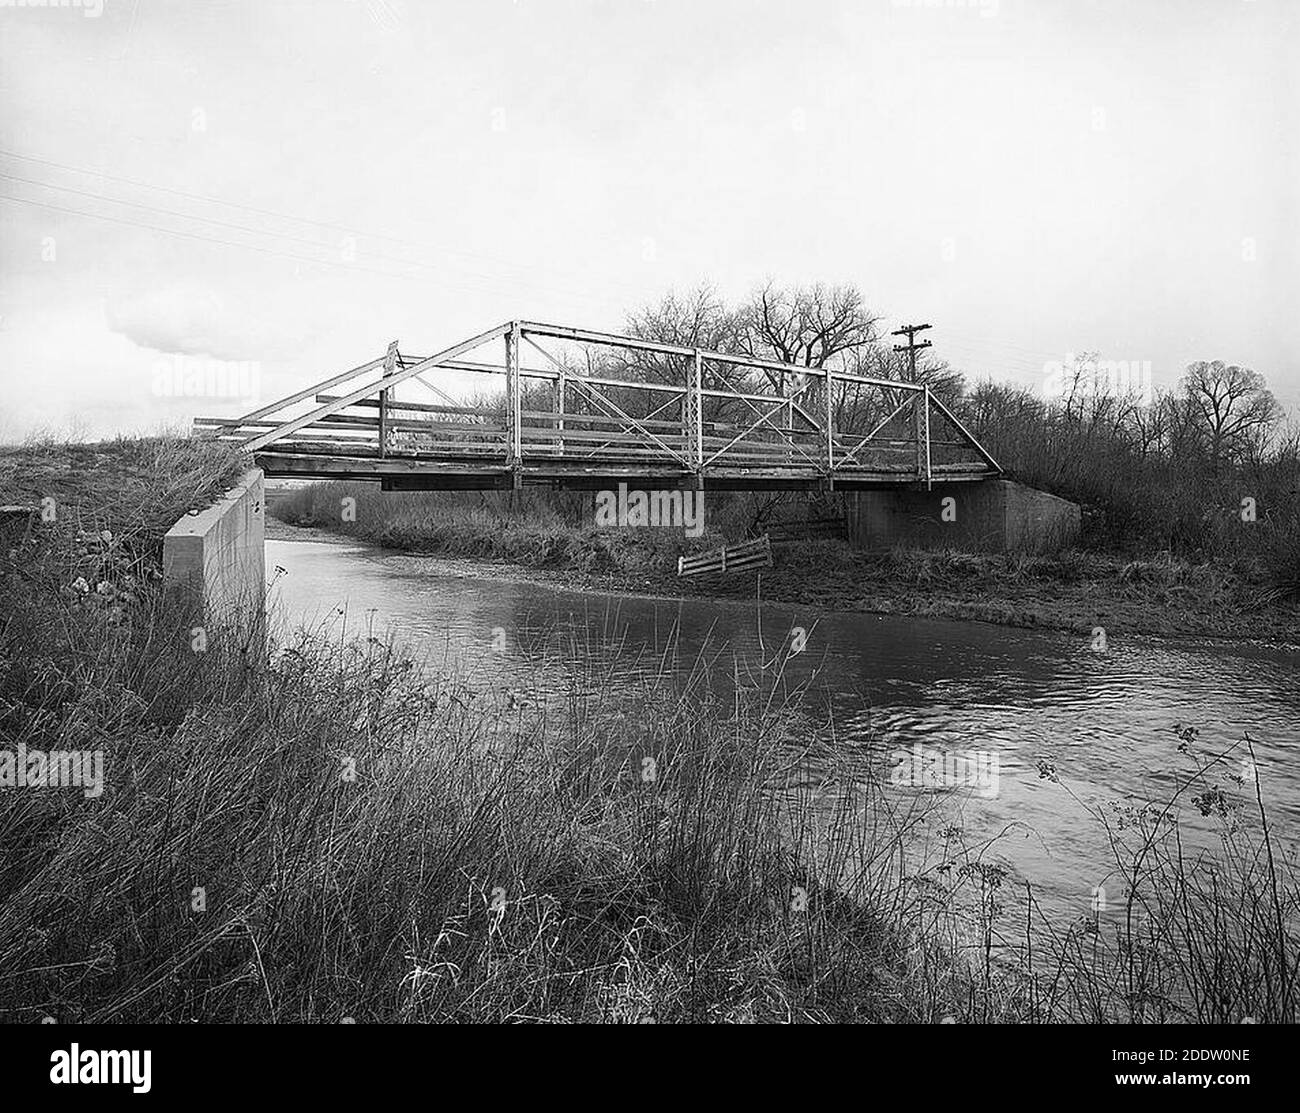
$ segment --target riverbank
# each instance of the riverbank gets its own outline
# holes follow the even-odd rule
[[[1078,550],[1050,555],[939,552],[899,549],[879,553],[857,552],[841,541],[812,541],[774,546],[774,566],[757,575],[678,578],[676,557],[717,547],[729,540],[717,531],[691,541],[668,530],[596,530],[528,510],[507,518],[484,511],[413,514],[396,502],[390,510],[375,500],[394,499],[362,484],[323,484],[285,496],[269,508],[268,521],[371,542],[405,554],[466,562],[480,574],[609,593],[674,598],[762,598],[817,609],[988,622],[1007,626],[1067,631],[1091,639],[1099,627],[1109,636],[1132,634],[1300,644],[1300,603],[1256,567],[1230,562],[1191,563],[1163,557],[1144,561]],[[340,515],[341,499],[355,499],[355,516]]]
[[[424,671],[381,638],[327,644],[303,634],[277,646],[256,669],[161,598],[157,561],[169,519],[214,498],[247,463],[197,442],[144,441],[0,455],[0,499],[56,508],[12,533],[0,555],[0,956],[0,1020],[73,1022],[606,1021],[826,1022],[1294,1020],[1295,885],[1224,773],[1223,760],[1185,739],[1190,768],[1164,815],[1184,796],[1231,823],[1234,837],[1204,871],[1185,866],[1175,824],[1136,808],[1116,837],[1117,886],[1133,913],[1119,921],[1042,925],[1033,890],[954,829],[941,833],[937,861],[913,857],[890,786],[868,777],[857,749],[836,744],[836,726],[791,698],[776,662],[754,663],[752,684],[716,699],[703,674],[648,676],[633,690],[610,692],[607,661],[564,663],[575,682],[562,714],[526,689],[487,695],[447,666]],[[75,754],[100,772],[93,784],[65,780]],[[823,790],[810,794],[804,765],[815,760]],[[1054,768],[1038,774],[1065,793]],[[925,815],[906,804],[906,825]]]
[[[264,668],[249,670],[215,630],[195,630],[158,590],[161,537],[173,519],[216,498],[244,463],[196,444],[145,441],[0,452],[0,497],[35,509],[6,540],[0,586],[0,961],[6,976],[0,1019],[8,1021],[648,1021],[933,1020],[971,1010],[967,963],[936,940],[927,978],[917,978],[903,915],[878,907],[858,870],[865,832],[849,815],[831,837],[811,819],[811,801],[791,791],[790,744],[810,734],[801,712],[767,691],[715,708],[706,689],[647,684],[636,723],[591,683],[561,723],[536,700],[489,700],[448,667],[435,675],[415,669],[397,648],[366,641],[330,645],[303,637],[275,647]],[[1013,1019],[1025,1002],[1010,990],[979,1005],[986,1019]],[[57,753],[95,776],[49,782]]]

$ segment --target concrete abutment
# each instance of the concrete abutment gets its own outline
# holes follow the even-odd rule
[[[1050,552],[1076,545],[1080,534],[1081,512],[1080,505],[1012,480],[993,479],[976,482],[936,483],[929,489],[885,489],[845,494],[849,536],[855,548],[876,549],[905,546],[923,548],[951,548],[981,552]]]
[[[183,608],[194,626],[204,628],[204,637],[231,634],[237,649],[251,661],[262,661],[266,650],[265,515],[264,477],[261,469],[251,469],[212,506],[179,519],[165,535],[163,549],[163,584],[169,599]]]

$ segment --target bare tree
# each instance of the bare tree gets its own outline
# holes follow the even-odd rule
[[[704,284],[682,295],[670,290],[658,303],[628,317],[627,325],[630,336],[667,344],[718,350],[727,350],[736,347],[738,326],[735,313],[727,308],[711,285]]]
[[[1060,383],[1055,385],[1056,401],[1062,416],[1068,422],[1083,423],[1089,408],[1089,397],[1097,394],[1096,370],[1100,353],[1085,351],[1071,359],[1069,363],[1062,366]]]
[[[1282,415],[1281,409],[1261,374],[1253,370],[1217,361],[1199,361],[1190,365],[1182,381],[1183,392],[1193,426],[1199,435],[1212,470],[1217,472],[1223,462],[1238,459],[1252,443],[1265,443]]]
[[[855,286],[818,284],[783,289],[770,283],[756,291],[742,307],[732,311],[721,301],[713,287],[705,285],[686,295],[670,293],[657,305],[629,317],[628,328],[633,336],[676,345],[727,351],[797,367],[820,368],[828,364],[843,367],[877,346],[877,317],[866,311],[862,294]],[[798,372],[761,371],[714,362],[706,369],[710,382],[741,391],[763,382],[778,397],[798,397],[806,389]],[[672,357],[632,352],[629,367],[640,376],[678,383],[682,372]],[[707,407],[711,415],[744,412],[745,407],[714,399]]]
[[[916,362],[916,372],[913,378],[908,354],[894,351],[892,345],[877,343],[856,349],[846,354],[845,369],[853,373],[869,377],[917,382],[929,386],[933,392],[950,405],[962,396],[965,389],[965,375],[946,360],[934,356],[927,352],[919,353]]]
[[[1199,436],[1196,426],[1193,406],[1184,394],[1170,393],[1161,396],[1157,403],[1165,414],[1167,455],[1171,459],[1185,461],[1198,456]]]
[[[855,286],[816,284],[806,287],[782,288],[770,283],[756,291],[738,311],[727,308],[711,285],[703,285],[687,294],[668,293],[659,304],[628,317],[628,328],[632,336],[681,346],[733,351],[759,359],[813,368],[869,350],[878,342],[876,326],[879,318],[867,312],[861,292]],[[770,385],[780,391],[782,372],[766,372]]]
[[[817,284],[807,287],[779,288],[770,283],[755,292],[739,316],[740,340],[746,354],[785,363],[820,368],[840,355],[872,346],[878,339],[876,326],[880,318],[867,312],[861,292],[854,286]]]
[[[671,290],[658,304],[629,315],[626,329],[631,336],[667,345],[733,352],[738,348],[738,314],[724,304],[712,285],[703,284],[683,295]],[[634,379],[663,382],[677,385],[685,382],[689,372],[686,358],[630,349],[626,353],[624,371]],[[715,364],[709,369],[712,377],[739,388],[745,381],[744,370]]]
[[[1169,445],[1171,420],[1170,409],[1165,395],[1158,394],[1149,405],[1135,405],[1129,410],[1127,427],[1130,432],[1129,442],[1140,458],[1156,457],[1166,451]]]
[[[880,318],[867,310],[860,290],[853,286],[817,283],[806,287],[780,288],[770,282],[756,291],[738,314],[739,340],[742,351],[757,358],[811,368],[833,367],[846,370],[878,346],[877,324]],[[763,370],[768,386],[780,397],[805,395],[805,391],[822,388],[795,375],[793,384],[786,372]],[[857,408],[859,401],[846,389],[840,389],[834,401],[837,421],[844,422],[847,409]]]

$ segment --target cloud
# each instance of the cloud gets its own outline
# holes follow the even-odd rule
[[[274,359],[293,349],[293,340],[282,333],[260,313],[211,289],[181,286],[168,286],[110,299],[105,308],[108,327],[140,347],[167,354],[202,356],[231,361]]]

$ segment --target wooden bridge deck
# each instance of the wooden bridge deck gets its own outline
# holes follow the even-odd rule
[[[205,435],[244,445],[270,477],[374,479],[390,490],[510,488],[528,485],[597,489],[621,482],[649,487],[704,486],[725,489],[845,489],[984,479],[1001,473],[997,463],[924,384],[868,377],[826,367],[807,367],[534,322],[510,322],[427,358],[402,356],[395,340],[384,355],[237,418],[198,418],[195,425]],[[504,392],[466,399],[467,385],[484,375],[504,377]],[[504,340],[502,363],[465,359],[473,350]],[[423,390],[421,400],[398,396],[398,387]],[[541,365],[523,359],[525,349],[543,356]]]

